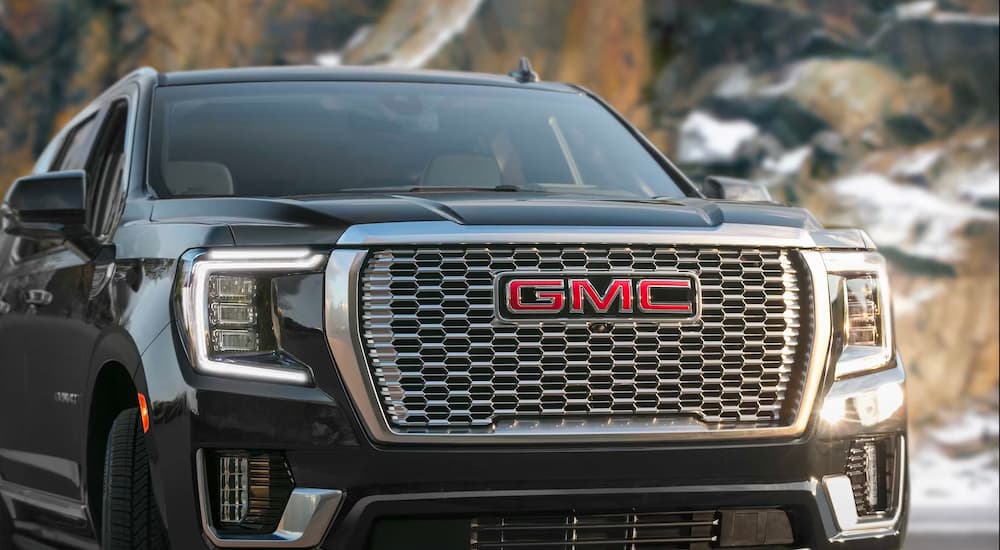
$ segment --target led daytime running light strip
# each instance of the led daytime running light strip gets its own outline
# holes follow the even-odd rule
[[[231,360],[212,360],[209,355],[208,282],[209,276],[215,273],[261,273],[314,271],[323,264],[326,256],[307,249],[240,249],[236,250],[212,250],[198,257],[193,263],[182,292],[182,309],[195,369],[207,374],[246,378],[256,380],[306,385],[310,383],[311,377],[308,371],[288,368],[271,367]]]

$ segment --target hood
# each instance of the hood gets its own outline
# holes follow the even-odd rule
[[[544,194],[463,192],[459,193],[430,193],[403,195],[342,195],[302,198],[201,198],[156,200],[150,218],[157,222],[228,224],[238,245],[307,244],[334,244],[348,227],[359,224],[423,221],[448,221],[463,225],[490,225],[711,228],[726,223],[752,224],[814,229],[821,227],[814,217],[803,209],[768,203],[738,203],[689,198],[665,200],[611,200],[577,196]]]

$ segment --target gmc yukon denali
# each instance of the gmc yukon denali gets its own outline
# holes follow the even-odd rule
[[[32,173],[14,182],[4,201],[0,264],[0,548],[108,549],[322,548],[329,550],[606,550],[760,548],[899,548],[905,534],[907,499],[905,375],[894,344],[885,261],[862,230],[825,228],[808,212],[772,202],[765,187],[721,176],[694,183],[599,97],[574,85],[540,82],[524,61],[509,75],[351,68],[268,68],[162,73],[142,68],[112,86],[71,121],[41,154]]]

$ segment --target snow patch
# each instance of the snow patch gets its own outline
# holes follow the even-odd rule
[[[891,174],[896,177],[907,179],[913,179],[923,177],[939,163],[943,157],[943,150],[939,148],[918,150],[899,159],[891,170]]]
[[[959,194],[963,199],[976,203],[992,200],[995,201],[1000,199],[1000,172],[994,167],[987,164],[983,164],[977,169],[970,172],[966,179],[958,188]]]
[[[922,0],[902,4],[895,6],[895,12],[896,16],[901,19],[920,18],[928,16],[934,12],[937,8],[937,4],[936,0]]]
[[[1000,438],[1000,420],[997,416],[968,411],[942,428],[934,431],[929,434],[930,439],[942,445],[951,446],[964,446],[977,444],[986,441]]]
[[[323,66],[341,66],[343,58],[343,52],[349,51],[358,46],[368,37],[372,29],[372,25],[363,25],[354,31],[341,50],[336,51],[324,52],[317,54],[314,59],[316,64]]]
[[[937,12],[930,16],[931,21],[940,24],[953,24],[974,25],[990,27],[995,27],[1000,26],[1000,16],[990,15],[981,15],[972,13],[958,12]]]
[[[373,27],[372,25],[362,25],[354,31],[345,44],[343,48],[344,51],[348,51],[357,47],[363,43],[368,37],[372,31]]]
[[[781,175],[793,175],[798,173],[811,154],[812,150],[811,146],[803,146],[786,152],[777,158],[768,158],[763,161],[762,166],[765,170]]]
[[[954,234],[971,221],[998,219],[995,214],[935,195],[925,189],[899,184],[880,174],[872,173],[860,173],[831,182],[830,189],[842,207],[853,212],[878,245],[896,247],[911,255],[949,262],[960,259],[963,252]]]
[[[926,441],[915,449],[911,462],[911,479],[912,501],[915,508],[934,509],[960,508],[997,509],[1000,498],[1000,473],[998,467],[1000,455],[996,442],[1000,428],[996,409],[988,410],[968,411],[950,422],[931,430]]]
[[[734,160],[741,145],[759,135],[759,128],[751,122],[743,119],[725,120],[719,119],[703,111],[696,111],[690,113],[682,123],[678,148],[678,160],[683,163],[704,164],[727,162]]]
[[[339,51],[333,51],[329,52],[323,52],[315,55],[314,60],[317,65],[324,66],[339,66],[342,62],[342,53]]]
[[[762,88],[759,93],[763,96],[777,97],[785,95],[794,90],[798,84],[803,72],[803,67],[810,61],[802,61],[792,66],[784,72],[782,80],[768,86]]]
[[[722,82],[719,83],[715,91],[715,95],[726,98],[743,97],[751,94],[753,87],[753,83],[748,68],[744,65],[740,65],[729,73]]]

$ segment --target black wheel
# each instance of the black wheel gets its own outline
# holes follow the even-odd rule
[[[102,511],[102,549],[107,550],[166,550],[168,546],[165,532],[152,490],[148,459],[143,432],[139,424],[139,414],[137,409],[124,410],[115,420],[109,433],[105,462]]]

